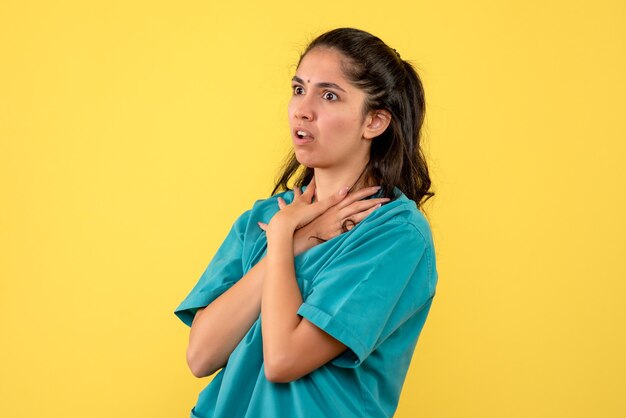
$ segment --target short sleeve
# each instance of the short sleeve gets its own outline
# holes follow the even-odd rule
[[[243,275],[243,244],[246,227],[251,211],[246,211],[236,220],[227,236],[201,276],[197,283],[183,301],[179,305],[174,312],[181,321],[190,326],[198,309],[207,306],[239,280]]]
[[[429,243],[413,224],[400,221],[389,221],[368,229],[363,223],[350,232],[359,233],[350,239],[350,244],[313,278],[311,288],[297,313],[305,318],[347,346],[348,350],[331,362],[338,367],[356,367],[372,353],[380,343],[415,313],[429,304],[433,296],[432,267],[428,259]]]

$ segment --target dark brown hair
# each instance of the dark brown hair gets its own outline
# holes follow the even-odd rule
[[[380,185],[382,197],[396,198],[394,187],[398,188],[419,207],[434,194],[430,189],[431,184],[427,164],[420,143],[425,110],[424,90],[421,81],[413,66],[409,62],[402,60],[399,54],[377,37],[367,32],[352,28],[338,28],[325,33],[314,39],[300,56],[298,66],[305,55],[315,47],[333,48],[345,57],[342,67],[345,76],[354,86],[363,90],[367,94],[363,109],[363,116],[373,110],[387,110],[391,115],[391,121],[387,129],[372,141],[369,161],[363,174],[373,184]],[[300,165],[293,152],[291,152],[277,180],[272,194],[288,189],[288,182],[295,175],[294,185],[299,187],[309,183],[313,175],[313,168],[306,167],[299,172]]]

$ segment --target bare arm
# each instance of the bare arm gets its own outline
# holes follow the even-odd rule
[[[302,303],[302,297],[295,277],[294,260],[290,253],[293,243],[293,230],[276,228],[268,232],[267,276],[263,286],[262,300],[264,368],[267,379],[274,382],[288,382],[296,379],[326,363],[345,350],[346,346],[298,315],[297,311]]]
[[[262,282],[265,271],[265,259],[262,259],[253,267],[235,284],[206,307],[197,311],[191,327],[187,352],[187,362],[192,373],[197,377],[209,376],[225,365],[230,354],[245,335],[259,315],[260,311]]]
[[[288,382],[302,377],[336,357],[346,349],[345,345],[307,320],[299,316],[297,312],[302,303],[302,297],[296,281],[293,254],[293,245],[294,230],[325,213],[343,213],[366,208],[362,213],[351,212],[359,221],[387,199],[373,199],[367,202],[350,202],[354,199],[372,194],[372,189],[360,191],[347,200],[341,193],[324,202],[311,203],[314,191],[313,181],[308,190],[288,206],[283,203],[280,212],[274,216],[267,229],[268,247],[266,273],[262,287],[262,301],[261,306],[263,318],[262,326],[265,375],[269,380],[276,382]]]
[[[265,273],[266,259],[264,258],[253,267],[235,284],[205,308],[198,309],[191,326],[187,351],[187,363],[194,376],[199,377],[210,376],[225,365],[231,353],[243,338],[259,315],[261,310],[261,296],[263,277]],[[294,250],[297,254],[305,251],[318,243],[307,236],[310,232],[302,231],[294,241]]]
[[[191,326],[187,356],[188,367],[196,377],[205,377],[214,373],[225,365],[230,355],[257,319],[261,311],[261,301],[263,284],[267,266],[267,257],[260,261],[235,284],[205,308],[198,309]],[[342,208],[332,207],[304,227],[291,234],[290,240],[293,250],[285,252],[293,261],[293,257],[317,245],[319,241],[309,238],[313,236],[328,240],[342,233],[341,223],[348,217],[356,225],[375,209],[376,204],[383,203],[389,199],[373,199],[366,201],[358,201],[375,191],[370,189],[349,195],[345,202],[350,203]],[[309,322],[308,324],[313,330],[331,338]],[[266,229],[265,225],[261,224],[262,229]]]

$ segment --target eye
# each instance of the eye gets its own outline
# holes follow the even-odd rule
[[[333,101],[338,100],[338,96],[334,93],[329,91],[327,91],[323,93],[322,97],[326,100]]]
[[[295,95],[300,95],[304,93],[304,89],[302,86],[294,85],[296,86],[292,86],[294,96]]]

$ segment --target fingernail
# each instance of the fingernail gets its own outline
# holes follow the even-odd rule
[[[381,189],[381,186],[373,186],[373,188],[377,191]]]
[[[380,208],[382,204],[380,203],[374,206],[375,209]]]
[[[350,188],[346,186],[339,190],[339,195],[342,196],[346,195],[349,189]]]

